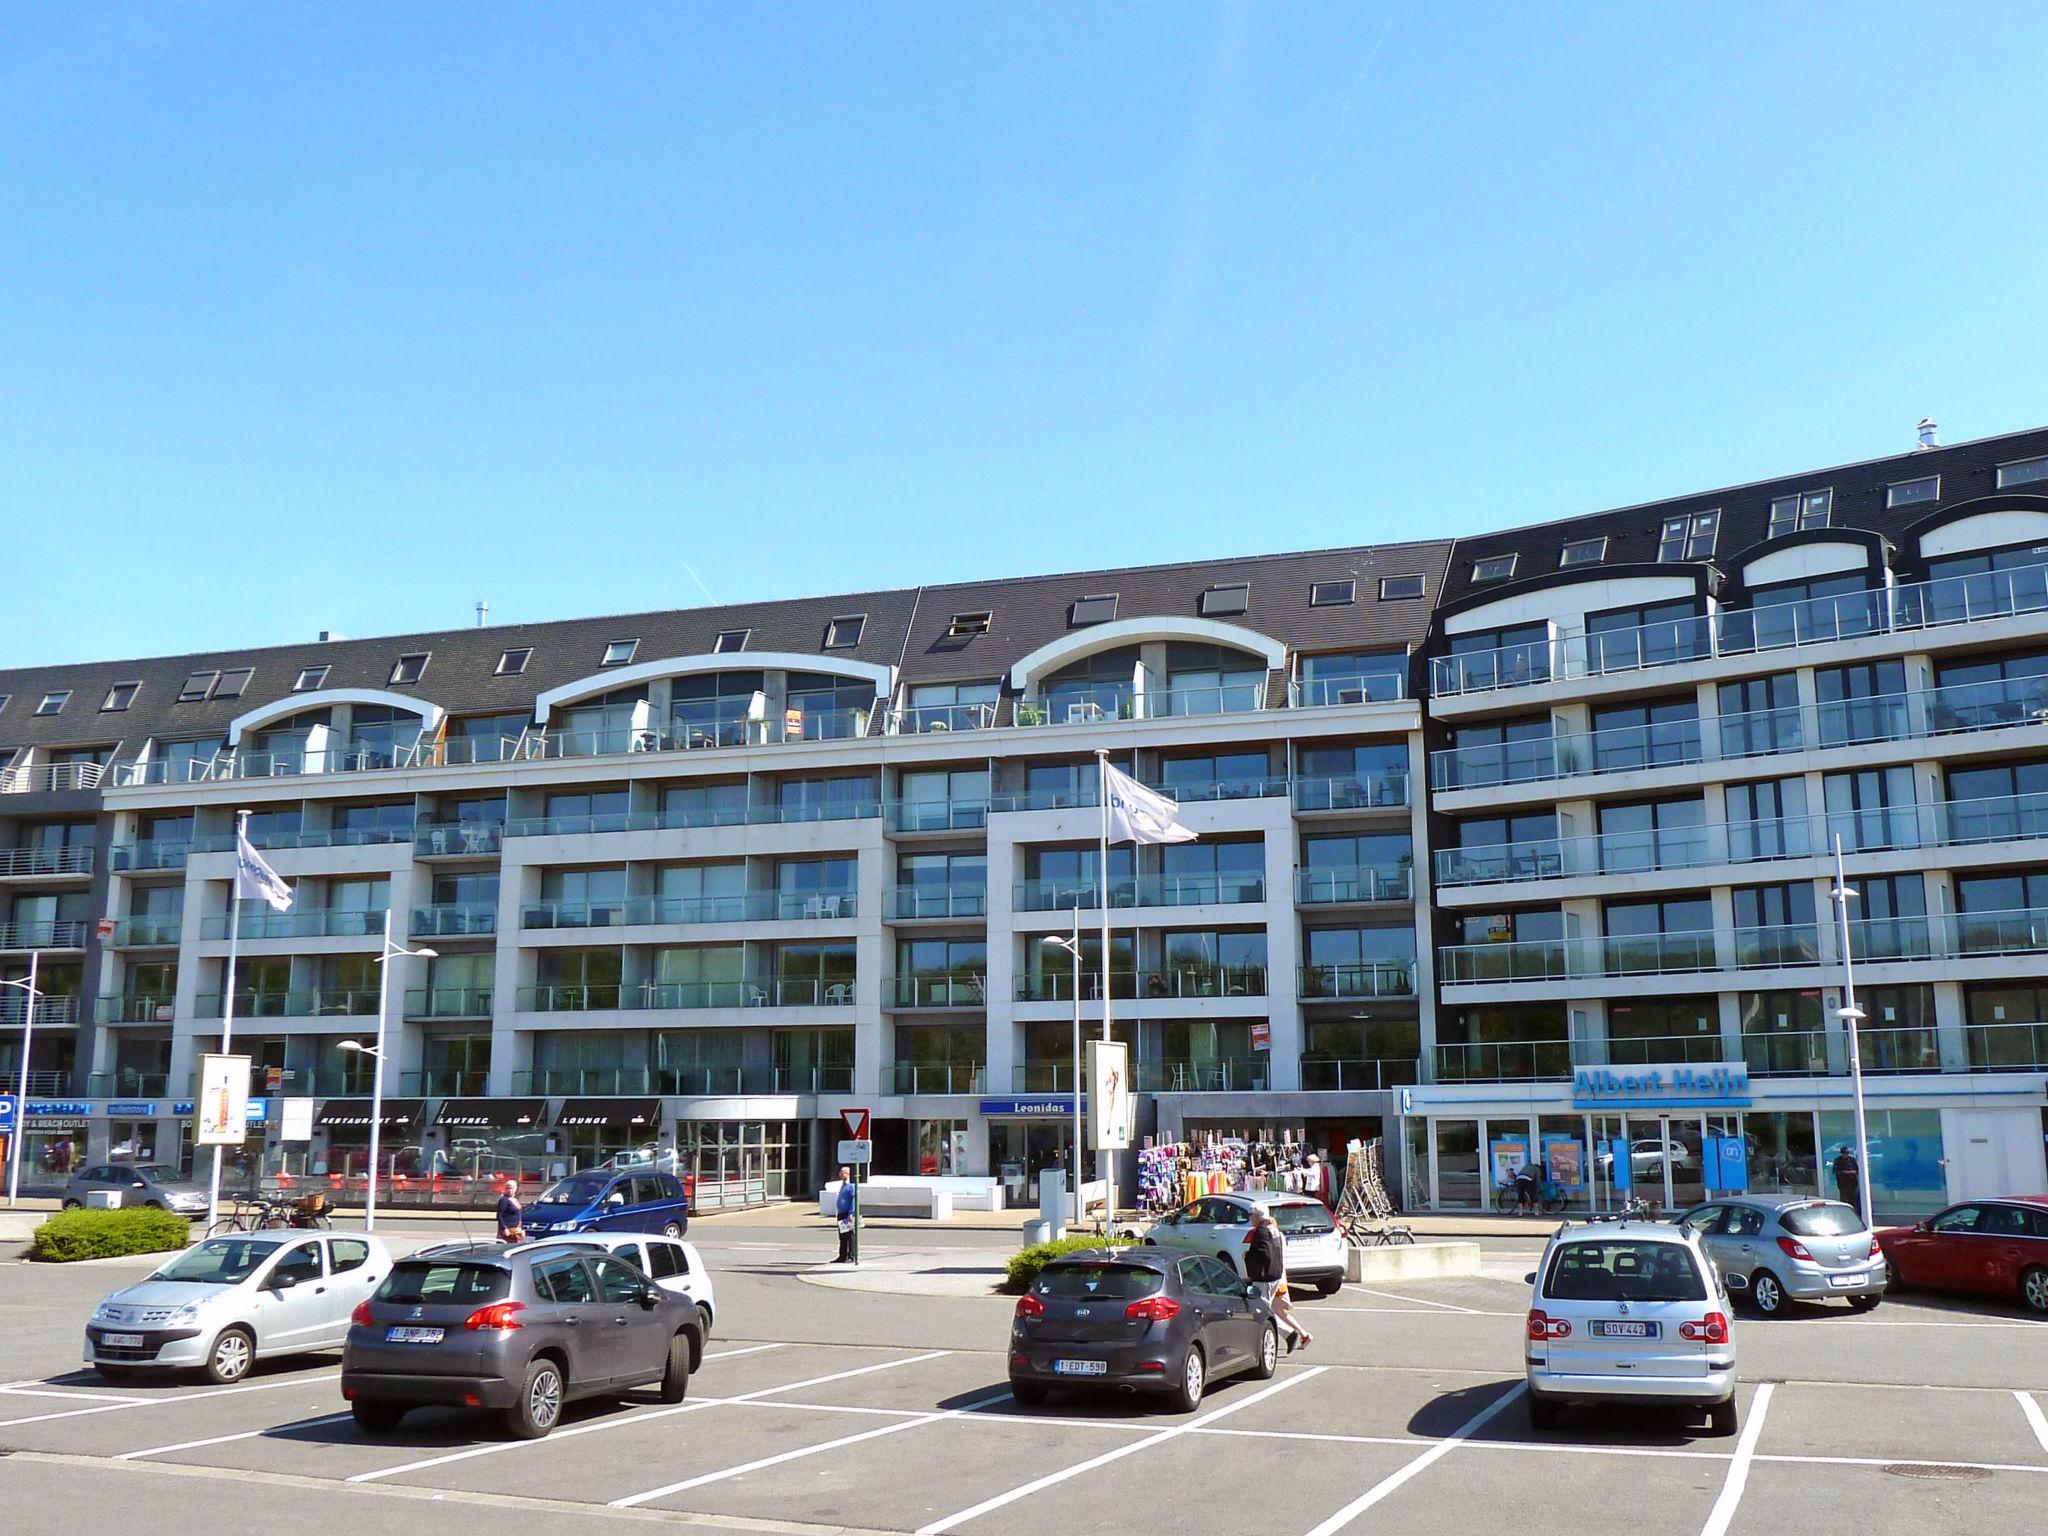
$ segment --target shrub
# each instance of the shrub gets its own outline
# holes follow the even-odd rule
[[[46,1262],[70,1262],[107,1257],[173,1251],[187,1246],[190,1226],[184,1217],[151,1206],[109,1209],[81,1209],[59,1213],[36,1227],[31,1237],[30,1258]]]
[[[1029,1289],[1045,1266],[1054,1259],[1067,1254],[1110,1246],[1111,1239],[1101,1235],[1074,1235],[1027,1247],[1008,1260],[1004,1290],[1012,1294],[1020,1294]],[[1125,1241],[1118,1246],[1136,1246]]]

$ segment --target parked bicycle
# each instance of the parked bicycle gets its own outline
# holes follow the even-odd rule
[[[324,1194],[317,1192],[298,1197],[276,1194],[237,1195],[233,1209],[208,1227],[207,1236],[287,1228],[332,1229],[331,1204]]]

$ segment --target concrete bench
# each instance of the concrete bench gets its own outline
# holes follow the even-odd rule
[[[878,1181],[860,1186],[860,1207],[863,1217],[910,1216],[941,1220],[951,1219],[955,1196],[945,1188],[922,1184],[899,1184]],[[825,1186],[819,1197],[820,1215],[828,1217],[836,1216],[839,1185],[836,1181]]]

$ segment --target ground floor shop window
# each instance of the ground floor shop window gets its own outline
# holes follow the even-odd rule
[[[693,1208],[711,1210],[802,1196],[809,1192],[812,1137],[811,1122],[685,1121],[677,1125],[677,1158],[682,1173],[693,1182]]]
[[[616,1165],[634,1161],[656,1162],[659,1152],[656,1128],[650,1125],[608,1124],[574,1124],[566,1128],[566,1153],[571,1167],[578,1170],[607,1164]]]
[[[968,1159],[968,1123],[963,1120],[928,1120],[917,1122],[918,1173],[923,1176],[951,1177],[966,1174]]]
[[[20,1155],[21,1180],[24,1185],[50,1186],[67,1180],[87,1158],[89,1127],[85,1121],[40,1120],[31,1118],[27,1124]]]
[[[1868,1181],[1874,1214],[1916,1214],[1938,1208],[1946,1199],[1946,1180],[1940,1110],[1933,1109],[1876,1109],[1866,1112],[1867,1152],[1861,1176]],[[1841,1150],[1854,1142],[1854,1118],[1852,1112],[1828,1110],[1819,1115],[1824,1192],[1835,1198],[1851,1198],[1835,1167]]]

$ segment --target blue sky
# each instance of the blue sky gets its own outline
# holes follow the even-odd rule
[[[0,44],[0,557],[10,572],[0,666],[466,624],[481,597],[501,622],[878,586],[1475,531],[1902,449],[1927,411],[1952,441],[2048,422],[2048,199],[2042,195],[2048,7],[1350,5],[769,5],[16,7]]]

